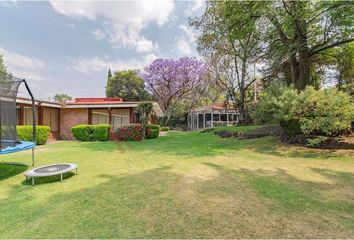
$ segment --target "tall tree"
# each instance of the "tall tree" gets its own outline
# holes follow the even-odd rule
[[[127,101],[139,101],[150,100],[151,98],[150,94],[145,90],[145,86],[144,81],[141,77],[138,76],[138,72],[134,70],[128,70],[124,71],[120,71],[114,72],[113,77],[110,71],[108,72],[108,76],[106,88],[106,97],[121,97]]]
[[[209,60],[210,69],[218,85],[226,92],[228,99],[233,102],[235,108],[238,108],[241,114],[241,121],[245,120],[246,112],[245,105],[246,91],[256,79],[253,74],[250,74],[253,70],[254,65],[257,61],[261,50],[259,36],[257,29],[256,21],[247,19],[247,22],[242,16],[242,14],[233,16],[231,19],[228,13],[225,2],[217,1],[212,1],[207,4],[205,12],[202,16],[191,21],[191,24],[198,30],[198,49],[201,54]],[[244,2],[237,3],[237,13],[248,12],[253,6],[254,2]],[[241,27],[236,29],[234,26],[236,22]]]
[[[6,67],[4,63],[3,57],[4,56],[0,55],[0,72],[5,73],[7,73],[7,71]]]
[[[56,94],[53,99],[55,100],[53,101],[60,102],[64,102],[71,101],[72,99],[72,97],[66,94],[62,93],[58,94]]]
[[[164,124],[167,125],[173,113],[181,102],[191,96],[194,90],[203,86],[203,78],[206,68],[204,63],[194,58],[185,57],[177,60],[169,59],[156,59],[148,66],[144,70],[141,75],[145,81],[149,89],[158,100],[166,116]]]
[[[242,25],[239,25],[237,19],[242,17],[246,22],[256,20],[260,22],[263,26],[262,31],[262,37],[266,51],[263,59],[271,59],[272,67],[282,71],[290,82],[294,84],[298,90],[304,89],[307,85],[311,84],[311,67],[316,61],[317,56],[323,54],[326,50],[354,41],[354,33],[353,29],[354,21],[354,2],[350,1],[306,1],[284,0],[255,2],[248,12],[238,12],[240,2],[232,1],[225,2],[227,6],[226,10],[231,22],[235,19],[234,29],[242,29]]]

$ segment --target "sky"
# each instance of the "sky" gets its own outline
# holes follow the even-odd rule
[[[11,1],[0,1],[0,53],[3,57],[7,68],[13,75],[27,80],[36,98],[43,100],[51,100],[56,93],[66,93],[73,97],[104,97],[108,69],[115,71],[131,69],[141,69],[157,58],[171,58],[175,59],[185,56],[198,56],[196,49],[193,29],[188,24],[189,18],[201,15],[206,4],[201,0],[187,1],[155,0],[125,1],[40,1],[31,2]],[[20,89],[20,96],[26,96],[24,89]]]

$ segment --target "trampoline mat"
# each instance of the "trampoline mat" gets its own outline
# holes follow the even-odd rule
[[[68,164],[59,164],[57,165],[53,165],[40,168],[39,168],[33,171],[36,173],[50,173],[59,171],[72,167]]]

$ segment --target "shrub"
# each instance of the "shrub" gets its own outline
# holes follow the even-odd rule
[[[85,124],[80,124],[82,125],[77,125],[71,128],[71,130],[76,140],[83,141],[105,141],[109,140],[110,132],[110,125],[106,124],[89,125]]]
[[[349,131],[351,127],[351,123],[354,118],[354,105],[351,101],[351,97],[347,94],[333,88],[316,91],[313,87],[307,87],[306,89],[299,93],[288,110],[288,118],[300,118],[301,129],[304,134],[312,134],[331,137],[338,136]]]
[[[160,127],[160,131],[169,131],[170,130],[169,127]]]
[[[99,124],[95,125],[91,125],[94,127],[93,135],[93,139],[96,141],[108,141],[110,136],[110,125],[108,124]]]
[[[50,127],[46,126],[36,126],[36,144],[38,145],[42,145],[46,144],[49,136],[50,131],[51,131]],[[33,141],[33,127],[28,125],[29,126],[25,125],[26,126],[17,126],[17,131],[19,139],[19,140],[26,141]]]
[[[301,129],[301,125],[299,119],[292,119],[286,120],[282,119],[281,121],[280,119],[280,126],[284,129],[287,134],[287,135],[292,137],[294,136],[302,133]]]
[[[117,128],[115,133],[119,140],[124,141],[139,141],[143,139],[144,135],[143,130],[143,126],[139,124],[136,124],[132,125],[127,125]]]
[[[251,107],[250,112],[250,116],[254,123],[258,124],[271,123],[275,123],[282,119],[282,115],[279,110],[282,108],[284,103],[279,99],[285,91],[290,90],[282,80],[278,80],[273,82],[260,94],[259,99],[256,105]]]
[[[149,124],[151,125],[147,125],[146,134],[146,138],[149,139],[154,139],[158,137],[159,135],[160,130],[160,126],[159,125]]]

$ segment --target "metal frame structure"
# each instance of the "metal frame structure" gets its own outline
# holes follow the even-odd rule
[[[32,141],[34,144],[34,145],[32,149],[32,166],[34,165],[35,159],[35,153],[34,155],[36,143],[36,112],[35,99],[33,94],[30,88],[25,79],[20,79],[18,78],[3,72],[0,72],[2,74],[12,78],[13,79],[18,79],[19,82],[24,83],[26,89],[31,98],[32,106],[32,115],[33,119],[32,124],[33,128],[32,137],[33,138]],[[8,153],[17,152],[15,151],[11,151]],[[1,123],[1,115],[0,117],[0,125]],[[1,138],[1,130],[0,132],[0,140]],[[16,111],[16,109],[13,109],[13,111]],[[1,105],[1,100],[0,103]],[[21,150],[16,150],[19,151]],[[15,120],[16,122],[16,119]]]
[[[188,129],[191,130],[196,130],[218,126],[230,126],[238,124],[239,120],[239,112],[234,109],[229,105],[219,104],[213,104],[215,105],[205,106],[193,109],[188,113],[187,117]]]

